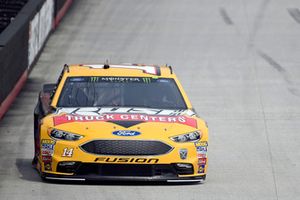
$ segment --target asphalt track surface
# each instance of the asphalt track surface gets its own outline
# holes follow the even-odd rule
[[[294,200],[299,198],[300,172],[300,48],[300,0],[227,0],[161,0],[157,1],[145,0],[128,0],[124,1],[110,0],[76,0],[59,27],[49,39],[41,56],[30,76],[23,90],[0,124],[0,200],[25,199],[137,199],[235,199]],[[107,57],[112,63],[133,62],[139,63],[172,64],[199,115],[208,121],[210,132],[209,155],[209,170],[205,184],[165,185],[134,183],[98,183],[94,184],[48,183],[42,182],[30,165],[33,153],[33,119],[32,115],[38,93],[43,83],[55,82],[64,63],[103,63]]]

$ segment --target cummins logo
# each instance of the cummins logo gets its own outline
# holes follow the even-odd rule
[[[112,134],[119,136],[136,136],[142,134],[140,132],[129,130],[117,130],[119,131],[114,131]]]
[[[187,158],[188,151],[186,150],[188,149],[180,149],[179,152],[180,158],[183,160]]]

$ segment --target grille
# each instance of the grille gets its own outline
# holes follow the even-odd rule
[[[83,163],[78,169],[76,172],[77,175],[89,175],[110,176],[131,176],[135,177],[144,176],[150,177],[157,176],[164,176],[177,177],[179,173],[178,173],[176,169],[173,165],[163,164],[138,164],[140,165],[132,164],[101,164],[87,163]],[[193,172],[192,170],[191,175]]]
[[[108,176],[132,176],[136,177],[141,176],[146,176],[150,177],[157,176],[165,176],[176,177],[179,175],[186,175],[194,173],[193,167],[189,169],[185,168],[178,168],[175,163],[171,164],[108,164],[86,163],[82,163],[78,162],[72,166],[60,164],[65,162],[60,162],[57,168],[57,172],[66,173],[73,173],[77,175],[85,175]]]
[[[83,150],[89,153],[101,155],[134,155],[143,156],[158,155],[165,154],[172,150],[172,147],[162,142],[158,141],[154,141],[132,140],[95,140],[82,145],[81,147]]]

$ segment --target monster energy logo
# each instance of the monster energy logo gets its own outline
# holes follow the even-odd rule
[[[91,78],[91,82],[98,82],[99,78],[100,77],[91,77],[90,80]]]
[[[151,78],[142,78],[144,83],[151,83]]]

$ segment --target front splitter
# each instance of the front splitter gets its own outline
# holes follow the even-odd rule
[[[74,175],[75,176],[58,175],[45,173],[41,175],[45,180],[76,181],[133,181],[154,182],[169,182],[178,183],[183,182],[181,183],[188,182],[202,182],[206,179],[206,175],[195,176],[191,177],[177,177],[157,176],[153,176],[149,177],[139,176],[138,177],[134,176],[104,176],[88,175],[84,176]]]

